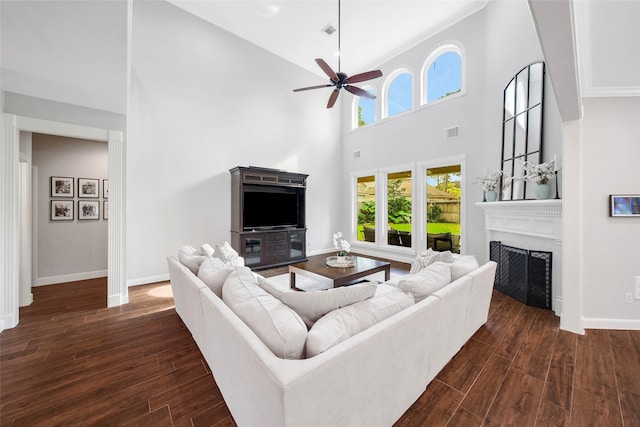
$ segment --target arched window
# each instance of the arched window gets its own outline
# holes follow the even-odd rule
[[[433,51],[427,58],[424,64],[422,72],[422,79],[421,102],[422,105],[430,103],[464,92],[464,77],[463,56],[460,48],[456,45],[450,44],[441,47]]]
[[[371,99],[355,96],[353,102],[353,112],[352,127],[353,129],[367,125],[375,122],[377,118],[376,115],[376,110],[377,104],[376,99]],[[374,95],[376,95],[376,89],[370,86],[362,86],[361,88]]]
[[[383,105],[383,117],[390,117],[403,112],[411,110],[413,105],[413,78],[411,73],[406,69],[399,69],[390,74],[385,87]]]

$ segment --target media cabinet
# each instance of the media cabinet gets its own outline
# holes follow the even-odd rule
[[[245,265],[255,270],[270,268],[298,262],[306,261],[306,227],[305,210],[306,182],[308,175],[289,172],[281,170],[257,167],[244,167],[238,166],[231,169],[231,245],[245,260]]]

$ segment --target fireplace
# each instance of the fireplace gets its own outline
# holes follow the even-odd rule
[[[498,263],[494,285],[496,289],[512,297],[525,304],[536,307],[548,309],[552,309],[552,253],[547,251],[538,251],[518,248],[503,244],[498,241],[490,241],[490,259]]]

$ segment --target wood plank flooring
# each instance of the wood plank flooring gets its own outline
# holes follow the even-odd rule
[[[0,426],[231,426],[235,425],[205,361],[184,325],[175,312],[169,283],[160,283],[130,288],[130,304],[106,309],[106,279],[79,282],[34,288],[34,304],[21,309],[19,326],[0,333]],[[528,307],[498,292],[494,292],[488,321],[449,363],[419,398],[396,423],[397,427],[414,426],[640,426],[640,331],[588,330],[583,337],[558,329],[559,319],[550,311]],[[392,263],[392,271],[400,272],[409,269],[407,264]],[[265,277],[285,272],[287,268],[262,271]]]

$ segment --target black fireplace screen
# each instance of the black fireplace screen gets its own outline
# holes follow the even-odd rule
[[[494,288],[530,306],[552,309],[551,283],[552,253],[548,252],[523,249],[505,245],[498,241],[490,241],[490,259],[498,264],[495,279]]]

